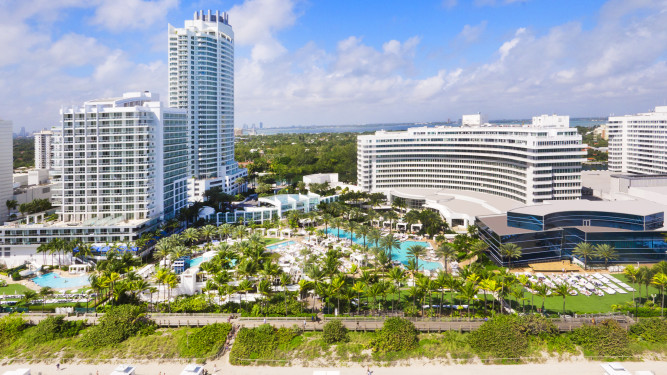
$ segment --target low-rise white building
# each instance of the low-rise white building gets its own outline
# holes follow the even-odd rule
[[[253,222],[259,224],[269,221],[285,217],[288,211],[295,210],[303,212],[315,211],[320,203],[330,203],[338,200],[338,195],[323,197],[314,193],[306,194],[283,194],[257,198],[259,205],[254,207],[247,207],[242,210],[237,210],[233,212],[219,213],[212,213],[204,216],[205,219],[215,221],[217,225],[228,223],[248,223]]]

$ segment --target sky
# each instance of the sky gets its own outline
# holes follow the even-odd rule
[[[419,0],[244,0],[1,0],[0,11],[0,117],[32,131],[57,125],[61,106],[79,104],[95,98],[116,96],[128,91],[150,90],[167,99],[167,24],[182,27],[197,9],[227,11],[235,34],[235,126],[263,122],[265,126],[292,126],[441,121],[458,119],[464,114],[483,112],[491,119],[521,119],[545,113],[589,117],[639,113],[667,103],[667,0]]]

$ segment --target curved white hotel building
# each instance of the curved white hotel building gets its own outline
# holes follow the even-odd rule
[[[581,166],[585,153],[582,148],[582,139],[575,128],[569,128],[569,116],[544,116],[534,117],[531,125],[491,125],[482,123],[482,116],[478,116],[478,121],[470,121],[470,116],[465,116],[464,126],[417,127],[398,132],[379,131],[372,135],[358,136],[358,185],[367,191],[378,191],[400,196],[412,189],[444,189],[449,192],[468,191],[482,193],[486,196],[496,196],[525,204],[532,204],[550,200],[567,200],[581,198]]]

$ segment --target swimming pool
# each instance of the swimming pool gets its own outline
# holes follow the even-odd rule
[[[65,288],[70,289],[75,289],[90,285],[87,275],[69,278],[61,278],[58,274],[54,273],[48,273],[36,277],[31,280],[41,287],[50,287],[56,289],[61,289]]]
[[[407,252],[408,248],[414,245],[421,245],[429,248],[430,246],[428,242],[420,241],[402,241],[401,244],[400,249],[392,251],[392,258],[407,266],[409,257]],[[443,267],[440,262],[429,262],[420,259],[419,264],[420,269],[431,270],[442,269]],[[350,239],[349,232],[340,229],[340,238]],[[356,243],[363,245],[363,238],[359,236],[354,236],[352,240]],[[329,228],[328,233],[337,237],[338,231],[336,228]],[[366,240],[366,245],[371,246],[368,240]]]
[[[289,246],[295,244],[295,241],[286,241],[288,242],[284,242],[268,246],[267,245],[267,249],[272,250],[282,247]]]
[[[190,267],[194,267],[198,266],[204,261],[204,257],[202,256],[198,257],[197,257],[190,260]]]

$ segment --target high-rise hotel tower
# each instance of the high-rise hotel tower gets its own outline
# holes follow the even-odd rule
[[[192,20],[186,20],[184,28],[177,28],[169,25],[169,107],[188,109],[189,137],[188,200],[193,201],[202,201],[204,192],[212,187],[219,187],[226,193],[235,193],[244,187],[236,183],[238,179],[247,175],[247,170],[240,168],[234,159],[234,36],[232,28],[228,22],[228,14],[217,11],[213,13],[209,10],[206,14],[202,11],[196,12]]]

